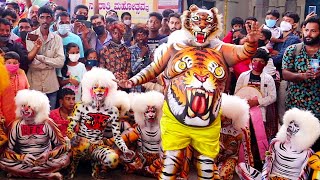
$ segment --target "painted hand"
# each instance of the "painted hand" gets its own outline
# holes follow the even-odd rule
[[[49,153],[47,152],[42,153],[35,161],[35,164],[38,165],[44,165],[42,164],[46,163],[46,161],[47,161],[49,157]]]
[[[118,87],[119,86],[122,88],[128,88],[128,89],[133,87],[133,82],[129,80],[119,80],[121,81],[117,80],[113,80],[118,83]]]
[[[26,154],[23,160],[24,162],[30,166],[33,166],[36,159],[32,154]]]
[[[248,24],[244,25],[246,26],[247,34],[247,41],[250,43],[257,43],[261,35],[261,31],[263,26],[260,26],[259,28],[259,24],[258,22],[254,22],[250,25],[252,26],[250,28]]]
[[[124,161],[132,161],[133,160],[135,156],[135,152],[131,150],[126,150],[128,151],[123,152],[123,157]]]

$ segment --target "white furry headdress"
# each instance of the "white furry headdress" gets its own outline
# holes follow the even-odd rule
[[[246,100],[239,98],[241,97],[236,96],[228,95],[224,93],[222,95],[221,109],[222,107],[222,115],[232,120],[233,127],[238,130],[240,130],[244,128],[249,126],[249,110],[250,108]]]
[[[113,96],[117,89],[117,83],[112,79],[116,79],[112,72],[109,71],[105,69],[101,68],[94,67],[89,71],[85,73],[81,82],[82,86],[82,101],[84,104],[88,104],[92,102],[92,98],[90,92],[90,91],[96,84],[100,86],[104,86],[104,87],[108,88],[108,95],[105,100],[105,104],[110,107],[112,100]]]
[[[35,120],[36,123],[40,123],[44,121],[49,118],[50,108],[49,100],[47,96],[41,92],[40,91],[25,89],[20,91],[19,90],[15,98],[16,107],[17,107],[15,112],[17,118],[21,118],[21,111],[22,105],[27,105],[31,107],[35,112],[36,113]]]
[[[133,93],[130,95],[131,101],[131,109],[132,109],[134,113],[134,117],[137,124],[141,126],[144,126],[145,122],[144,121],[145,119],[144,114],[147,108],[147,106],[155,106],[157,115],[156,120],[158,122],[159,122],[161,117],[162,117],[162,108],[164,100],[164,96],[162,93],[155,91],[148,91],[150,92],[140,93]]]
[[[313,145],[320,135],[320,124],[318,119],[309,111],[305,111],[295,108],[294,108],[285,112],[283,119],[283,124],[280,129],[276,136],[276,140],[277,138],[280,142],[284,142],[286,141],[287,133],[287,128],[291,121],[293,121],[299,126],[299,130],[296,134],[291,137],[291,141],[295,146],[295,150],[300,151],[305,150],[309,148]]]
[[[118,108],[120,117],[124,116],[126,112],[130,110],[130,101],[129,96],[126,92],[122,91],[116,91],[114,95],[113,94],[112,105]]]

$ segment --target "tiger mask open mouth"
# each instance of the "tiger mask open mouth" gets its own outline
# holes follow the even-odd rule
[[[183,28],[181,29],[188,31],[193,37],[194,42],[199,44],[197,45],[201,45],[205,44],[212,39],[219,36],[221,34],[222,30],[222,24],[221,20],[222,16],[218,14],[218,10],[217,8],[213,8],[209,10],[203,9],[201,9],[195,5],[191,5],[189,9],[189,10],[184,11],[183,15],[182,16],[182,20]]]
[[[205,91],[204,89],[200,88],[186,88],[187,98],[187,113],[189,117],[193,118],[197,116],[204,120],[208,120],[210,115],[210,109],[214,108],[213,107],[213,99],[215,94],[212,92]]]

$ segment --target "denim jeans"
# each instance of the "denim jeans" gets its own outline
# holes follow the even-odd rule
[[[50,104],[50,110],[52,110],[56,108],[57,97],[58,91],[52,93],[48,93],[45,95],[49,98]]]

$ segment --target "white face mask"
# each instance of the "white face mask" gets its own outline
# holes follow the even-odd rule
[[[290,31],[292,28],[292,26],[289,22],[283,21],[280,23],[280,29],[284,32]]]
[[[77,62],[79,60],[80,56],[79,52],[78,54],[69,54],[68,56],[71,62]]]
[[[58,25],[58,30],[56,30],[60,33],[58,34],[64,35],[71,31],[71,29],[70,24],[60,24],[62,25]]]
[[[129,26],[130,24],[131,26],[131,20],[124,20],[123,23]]]

